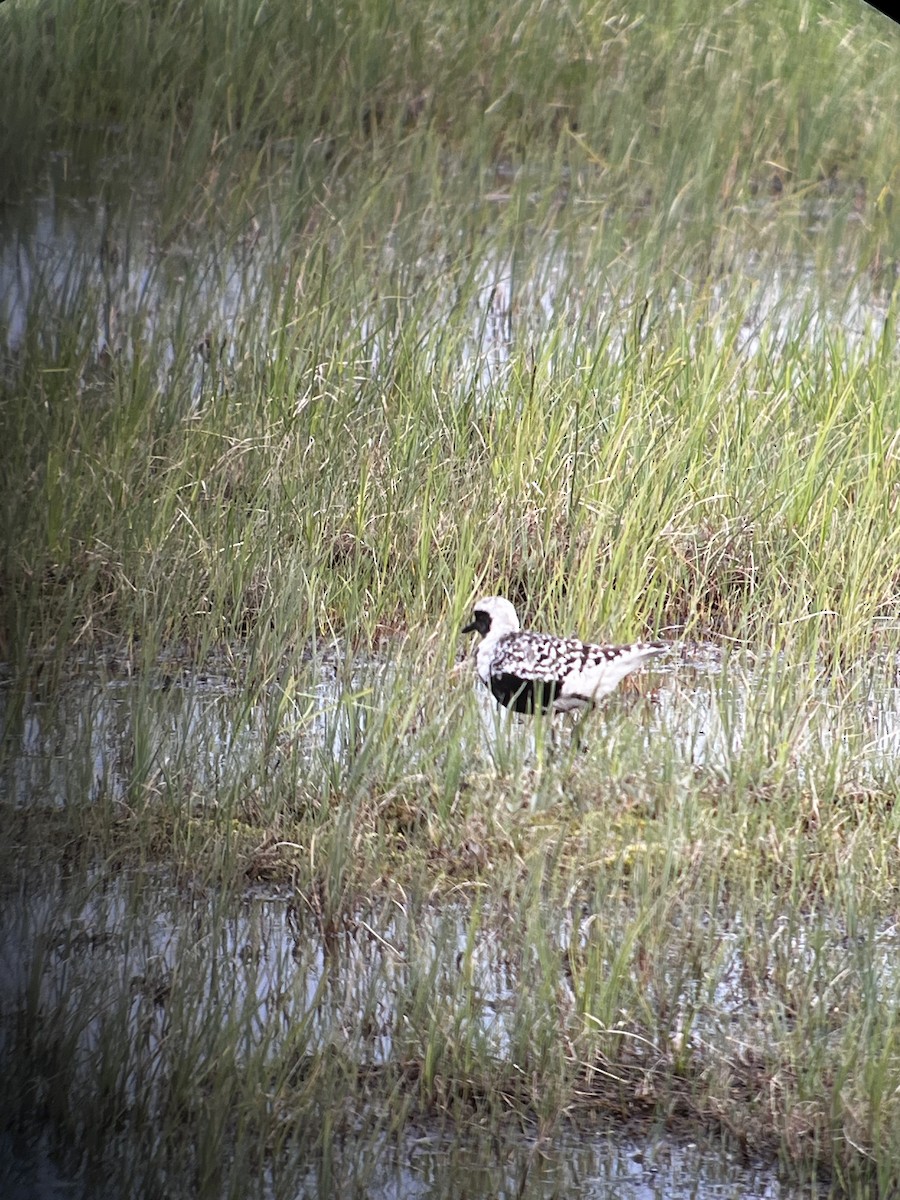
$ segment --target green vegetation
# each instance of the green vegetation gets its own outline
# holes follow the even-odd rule
[[[900,409],[896,398],[900,163],[898,30],[858,4],[665,4],[623,12],[604,3],[80,3],[11,1],[0,8],[2,271],[8,339],[0,379],[4,825],[0,947],[20,961],[1,1000],[5,1126],[48,1130],[51,1151],[119,1190],[211,1196],[366,1189],[365,1157],[426,1126],[493,1140],[636,1116],[718,1136],[849,1195],[900,1187],[900,1066],[895,917],[900,834],[895,756],[900,546]],[[549,748],[524,725],[485,727],[458,634],[473,598],[484,591],[508,593],[529,623],[597,637],[667,636],[684,649],[587,724],[587,753]]]

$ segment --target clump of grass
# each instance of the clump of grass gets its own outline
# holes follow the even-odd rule
[[[148,661],[179,639],[203,648],[249,638],[269,662],[288,644],[344,629],[372,647],[382,632],[462,609],[478,586],[511,593],[531,620],[572,621],[586,633],[607,625],[624,636],[665,625],[699,638],[715,633],[770,644],[787,636],[852,654],[871,647],[894,598],[900,568],[892,496],[898,486],[885,400],[892,358],[889,342],[746,344],[747,310],[735,304],[720,318],[709,302],[659,314],[635,348],[582,362],[586,349],[559,325],[544,356],[510,346],[496,381],[474,385],[489,346],[464,350],[480,295],[471,281],[455,342],[441,324],[442,290],[404,301],[402,321],[342,343],[338,328],[351,329],[366,266],[352,260],[355,295],[332,296],[325,329],[313,295],[309,320],[296,316],[287,329],[247,313],[228,363],[218,362],[213,380],[201,363],[175,359],[163,390],[157,374],[170,335],[158,328],[112,365],[100,388],[83,383],[93,352],[86,339],[76,357],[45,370],[45,348],[26,351],[2,409],[10,469],[4,504],[10,537],[4,566],[7,655],[139,635]],[[292,295],[303,310],[302,279],[293,276],[261,308],[284,311]],[[367,307],[376,312],[385,280],[372,278]],[[78,323],[89,329],[87,296]],[[608,320],[607,348],[617,334]]]
[[[547,156],[575,172],[600,171],[612,191],[653,199],[672,223],[712,197],[730,199],[752,188],[802,194],[810,186],[856,185],[859,160],[876,163],[880,173],[862,184],[879,190],[894,167],[890,138],[867,99],[875,91],[889,107],[897,92],[891,28],[877,15],[840,3],[814,19],[779,0],[746,11],[673,2],[633,18],[595,3],[570,5],[565,18],[526,1],[459,12],[411,3],[270,4],[263,17],[254,5],[163,3],[150,13],[122,3],[66,4],[45,1],[12,6],[3,16],[6,187],[15,188],[41,169],[48,150],[140,163],[182,202],[201,184],[214,204],[222,203],[239,177],[243,194],[274,169],[290,176],[297,192],[312,191],[328,176],[422,136],[440,138],[451,152],[513,164]],[[36,91],[46,100],[38,113],[29,101]]]

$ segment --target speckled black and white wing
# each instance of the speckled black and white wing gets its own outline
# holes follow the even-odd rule
[[[482,676],[498,702],[518,712],[531,712],[552,707],[556,712],[587,708],[613,690],[621,680],[648,659],[666,649],[663,643],[636,643],[624,645],[597,645],[535,632],[518,631],[507,634],[496,641]]]
[[[551,708],[560,712],[591,707],[598,699],[612,691],[622,679],[649,658],[668,649],[664,642],[640,642],[622,645],[603,645],[537,632],[521,630],[514,606],[503,596],[487,596],[476,603],[472,621],[462,629],[464,633],[478,633],[482,638],[475,655],[478,676],[500,704],[523,714]]]

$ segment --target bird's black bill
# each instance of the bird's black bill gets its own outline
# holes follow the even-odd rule
[[[463,628],[462,633],[467,633],[478,632],[482,637],[486,636],[491,626],[491,617],[485,612],[480,610],[476,610],[473,615],[473,619],[468,625]]]

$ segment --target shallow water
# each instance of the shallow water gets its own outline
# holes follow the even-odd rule
[[[0,220],[0,319],[7,351],[14,356],[31,333],[53,342],[56,321],[86,309],[94,330],[87,348],[99,362],[107,354],[130,360],[138,347],[151,351],[164,388],[187,348],[192,350],[188,388],[195,406],[211,377],[247,352],[241,337],[249,329],[257,352],[282,333],[288,282],[281,264],[295,253],[277,232],[254,219],[228,237],[184,230],[178,238],[161,238],[151,204],[119,182],[107,184],[99,196],[89,183],[61,170],[49,170],[45,190],[6,210]],[[607,358],[618,358],[633,337],[646,297],[634,291],[631,262],[594,263],[591,248],[598,230],[585,219],[582,238],[540,240],[525,268],[516,258],[492,257],[470,268],[463,335],[455,347],[470,389],[480,400],[505,382],[512,349],[524,341],[537,346],[555,328],[555,354],[568,352],[581,362],[585,330]],[[826,285],[808,261],[781,254],[774,268],[750,235],[744,252],[734,248],[730,268],[711,281],[701,271],[698,285],[679,277],[668,296],[657,297],[658,315],[685,316],[698,303],[704,329],[715,328],[717,313],[727,326],[733,317],[736,285],[745,308],[737,344],[741,353],[776,355],[781,346],[800,340],[816,346],[839,331],[849,346],[878,347],[891,299],[857,271],[836,265]],[[360,361],[370,373],[393,361],[397,313],[408,305],[425,327],[436,329],[459,317],[460,277],[447,263],[458,251],[452,236],[435,231],[426,239],[438,245],[425,257],[385,242],[381,270],[399,294],[369,298],[368,307],[355,314]],[[828,220],[828,206],[811,206],[807,219],[811,232]],[[764,229],[770,218],[762,209],[757,215]]]
[[[447,1139],[429,1132],[377,1154],[379,1161],[360,1171],[357,1183],[374,1200],[456,1200],[460,1197],[544,1200],[575,1196],[581,1200],[802,1200],[814,1200],[817,1190],[785,1188],[769,1169],[747,1166],[721,1147],[701,1145],[662,1134],[654,1137],[617,1130],[577,1137],[538,1140],[512,1139],[493,1151],[472,1138]],[[45,1146],[22,1144],[4,1136],[0,1140],[0,1192],[6,1200],[88,1200],[89,1195],[102,1199],[94,1186],[89,1192],[78,1178],[68,1178],[54,1164]],[[314,1179],[297,1187],[296,1200],[319,1193]],[[263,1197],[275,1195],[271,1187],[260,1190]]]
[[[316,1056],[332,1046],[360,1061],[386,1062],[395,1051],[395,991],[411,968],[431,976],[435,997],[452,995],[468,933],[464,915],[455,909],[369,912],[326,954],[313,924],[286,889],[255,889],[235,906],[210,893],[191,894],[159,877],[97,874],[92,890],[72,890],[62,875],[28,883],[11,904],[7,893],[0,920],[0,1009],[4,1026],[39,970],[42,1008],[49,1014],[94,1012],[81,1031],[83,1072],[102,1070],[113,1040],[131,1042],[134,1079],[154,1080],[174,1054],[170,1040],[237,1011],[249,1029],[278,1029],[297,1054],[296,1027],[306,1029],[306,1053]],[[512,1130],[500,1141],[463,1128],[442,1131],[438,1126],[409,1129],[399,1138],[343,1139],[331,1168],[335,1179],[381,1199],[443,1196],[630,1198],[784,1200],[802,1194],[781,1184],[771,1169],[748,1165],[717,1143],[699,1144],[664,1133],[593,1123],[579,1131],[564,1127],[543,1138],[527,1130]],[[8,1137],[0,1175],[3,1197],[45,1197],[103,1195],[56,1165],[42,1141]],[[517,978],[494,941],[486,935],[475,949],[474,970],[480,1005],[477,1019],[490,1053],[505,1055],[504,1023],[514,1006]],[[318,1172],[310,1169],[292,1194],[300,1197],[318,1192]],[[110,1015],[125,999],[124,1023],[110,1030]],[[274,1063],[283,1051],[278,1036],[266,1046]],[[181,979],[191,979],[190,995],[179,996]],[[272,1180],[258,1194],[276,1195]],[[282,1178],[276,1194],[286,1195]]]
[[[188,779],[196,796],[217,792],[239,777],[249,783],[280,769],[293,754],[315,771],[330,761],[345,762],[367,741],[383,736],[375,718],[395,701],[395,691],[414,696],[418,681],[412,657],[340,663],[331,653],[308,663],[306,674],[292,682],[289,700],[278,683],[251,694],[232,673],[192,673],[188,667],[136,678],[86,670],[50,696],[21,695],[10,679],[0,686],[0,799],[25,804],[65,805],[69,799],[122,799],[137,778]],[[587,744],[612,752],[621,738],[640,738],[646,746],[664,741],[672,758],[685,769],[702,767],[727,780],[741,766],[746,745],[758,747],[773,763],[788,759],[799,780],[833,758],[861,786],[894,781],[900,759],[900,682],[895,661],[872,660],[835,680],[824,673],[810,684],[808,667],[723,656],[711,647],[677,647],[627,682],[582,722]],[[547,741],[548,727],[507,713],[476,683],[469,658],[460,661],[453,696],[479,715],[474,733],[468,729],[464,747],[474,765],[512,747],[533,755]],[[556,719],[554,729],[565,736],[573,722]]]

